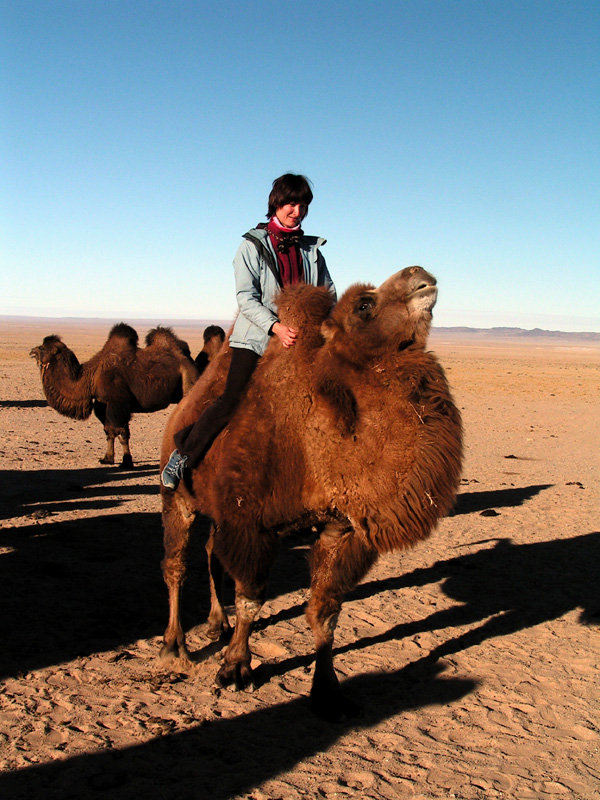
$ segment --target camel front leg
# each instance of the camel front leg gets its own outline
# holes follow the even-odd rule
[[[96,400],[93,407],[94,413],[103,426],[104,431],[107,438],[107,447],[105,455],[100,459],[100,463],[105,464],[114,464],[114,441],[116,436],[116,432],[113,425],[107,422],[107,408],[106,404]]]
[[[115,434],[113,430],[105,426],[105,431],[107,439],[107,447],[105,455],[99,460],[101,464],[107,464],[111,465],[114,464],[114,459],[115,445],[114,447]]]
[[[107,437],[107,453],[100,463],[114,463],[114,440],[118,438],[123,449],[122,463],[118,466],[122,469],[129,469],[133,468],[133,463],[130,451],[129,442],[130,437],[129,422],[131,414],[129,407],[122,402],[113,402],[106,405],[105,418],[103,421],[104,427]]]
[[[163,576],[168,589],[169,603],[169,621],[164,636],[164,643],[160,652],[160,660],[167,663],[176,659],[181,659],[185,662],[191,661],[180,619],[180,607],[181,591],[186,571],[186,557],[191,527],[196,515],[194,511],[187,507],[179,497],[170,492],[162,491],[163,509],[162,515],[164,532],[164,546],[165,554],[162,563]]]
[[[377,552],[356,534],[351,525],[335,522],[328,524],[313,548],[311,555],[311,598],[305,612],[315,638],[316,659],[311,694],[311,703],[316,714],[329,721],[339,721],[344,718],[358,715],[360,708],[342,693],[333,663],[333,646],[335,629],[344,596],[356,586],[376,560]]]
[[[206,547],[210,586],[211,604],[206,635],[210,640],[217,641],[224,634],[229,634],[231,630],[228,618],[223,607],[223,588],[225,572],[223,566],[214,552],[214,545],[215,529],[212,525]]]

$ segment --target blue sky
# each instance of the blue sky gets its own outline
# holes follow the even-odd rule
[[[377,284],[405,265],[420,264],[438,277],[440,293],[434,321],[439,325],[500,326],[600,331],[600,3],[556,0],[358,0],[285,3],[261,0],[0,0],[0,42],[2,49],[0,212],[1,259],[0,314],[170,319],[231,319],[236,309],[231,263],[244,231],[263,219],[272,179],[286,171],[303,172],[313,181],[315,197],[303,229],[327,238],[324,254],[339,291],[358,281]]]

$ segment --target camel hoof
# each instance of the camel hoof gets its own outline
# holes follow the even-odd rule
[[[120,465],[119,464],[119,469],[133,469],[134,467],[133,463],[132,458],[131,456],[124,456],[122,461]]]
[[[159,662],[166,665],[174,664],[175,663],[188,665],[192,664],[191,656],[185,644],[176,644],[170,645],[165,643],[161,648],[158,658]]]
[[[218,641],[222,637],[226,638],[230,637],[232,631],[231,627],[227,621],[219,621],[214,623],[209,621],[206,632],[206,637],[212,641]]]
[[[235,691],[241,691],[254,692],[257,688],[254,678],[253,672],[248,664],[236,664],[223,666],[218,672],[216,678],[217,685],[221,688],[229,688]]]
[[[106,457],[99,459],[99,463],[107,465],[113,465],[114,463],[114,459],[111,459]]]

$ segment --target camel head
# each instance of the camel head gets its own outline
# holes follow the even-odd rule
[[[222,327],[215,325],[210,325],[204,330],[203,337],[203,351],[208,357],[210,361],[215,357],[222,347],[226,334]]]
[[[48,367],[60,360],[66,364],[70,373],[75,377],[80,367],[79,361],[74,354],[62,341],[59,336],[54,335],[50,335],[45,337],[41,345],[31,349],[29,355],[36,360],[37,365],[40,369],[43,377]]]
[[[358,364],[363,362],[371,356],[376,357],[383,352],[398,351],[412,346],[424,347],[429,331],[432,316],[431,312],[437,298],[436,279],[419,266],[412,266],[404,269],[390,277],[378,288],[365,284],[356,284],[348,289],[334,308],[330,317],[322,323],[321,330],[324,340],[348,360]]]
[[[58,336],[51,335],[44,338],[40,346],[32,348],[29,355],[35,359],[40,370],[43,390],[49,405],[63,415],[75,419],[87,419],[92,412],[93,398],[86,382],[81,381],[82,367],[74,353],[66,346]]]

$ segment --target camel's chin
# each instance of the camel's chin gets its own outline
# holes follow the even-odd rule
[[[431,311],[435,305],[437,300],[437,288],[434,286],[426,286],[416,290],[406,299],[412,313],[416,311],[423,313],[426,312]]]

